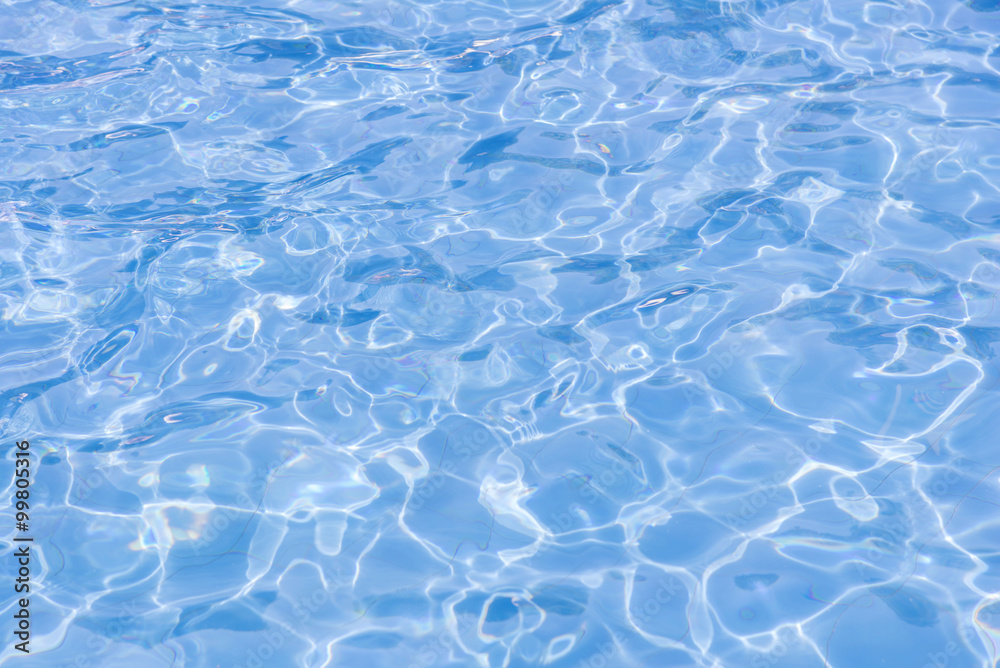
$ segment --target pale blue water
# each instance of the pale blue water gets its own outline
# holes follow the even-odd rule
[[[59,0],[4,3],[0,9],[0,417],[8,498],[14,498],[14,440],[32,441],[32,654],[14,651],[14,508],[4,514],[3,665],[53,667],[558,667],[945,668],[997,665],[1000,636],[1000,372],[995,361],[1000,341],[1000,12],[997,2],[806,2],[568,1],[191,4]]]

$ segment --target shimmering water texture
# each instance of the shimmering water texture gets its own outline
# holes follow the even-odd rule
[[[13,495],[13,440],[34,444],[32,655],[19,657],[11,645],[13,509],[4,512],[3,665],[52,668],[466,667],[941,668],[996,666],[1000,655],[1000,368],[1000,235],[1000,12],[996,1],[726,2],[674,0],[327,2],[198,4],[61,0],[4,3],[0,20],[0,300],[0,413],[7,498]]]

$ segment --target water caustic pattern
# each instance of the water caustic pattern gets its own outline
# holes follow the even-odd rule
[[[2,664],[53,667],[726,667],[993,667],[1000,656],[999,318],[1000,14],[995,0],[831,2],[641,0],[198,4],[62,0],[4,4],[0,72],[0,294],[3,318],[0,423],[4,444],[28,437],[39,458],[32,489],[36,563],[31,656],[3,644]],[[3,480],[13,481],[13,457],[4,456]],[[5,589],[5,620],[15,604]]]

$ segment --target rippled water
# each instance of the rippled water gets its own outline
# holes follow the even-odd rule
[[[997,665],[1000,636],[1000,476],[996,297],[1000,284],[1000,13],[997,2],[596,1],[189,4],[65,0],[3,4],[0,62],[0,270],[2,313],[0,428],[6,444],[29,437],[34,449],[32,655],[20,656],[7,633],[1,662],[29,667],[355,667],[960,667]],[[5,630],[15,603],[5,583]]]

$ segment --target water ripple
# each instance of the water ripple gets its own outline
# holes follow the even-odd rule
[[[1000,80],[996,2],[799,2],[577,1],[297,3],[295,7],[67,2],[9,4],[0,61],[0,308],[0,428],[8,440],[29,438],[40,459],[33,482],[33,643],[24,665],[181,666],[718,666],[995,665],[1000,622],[995,569],[996,452],[992,449],[1000,272],[997,136]]]

